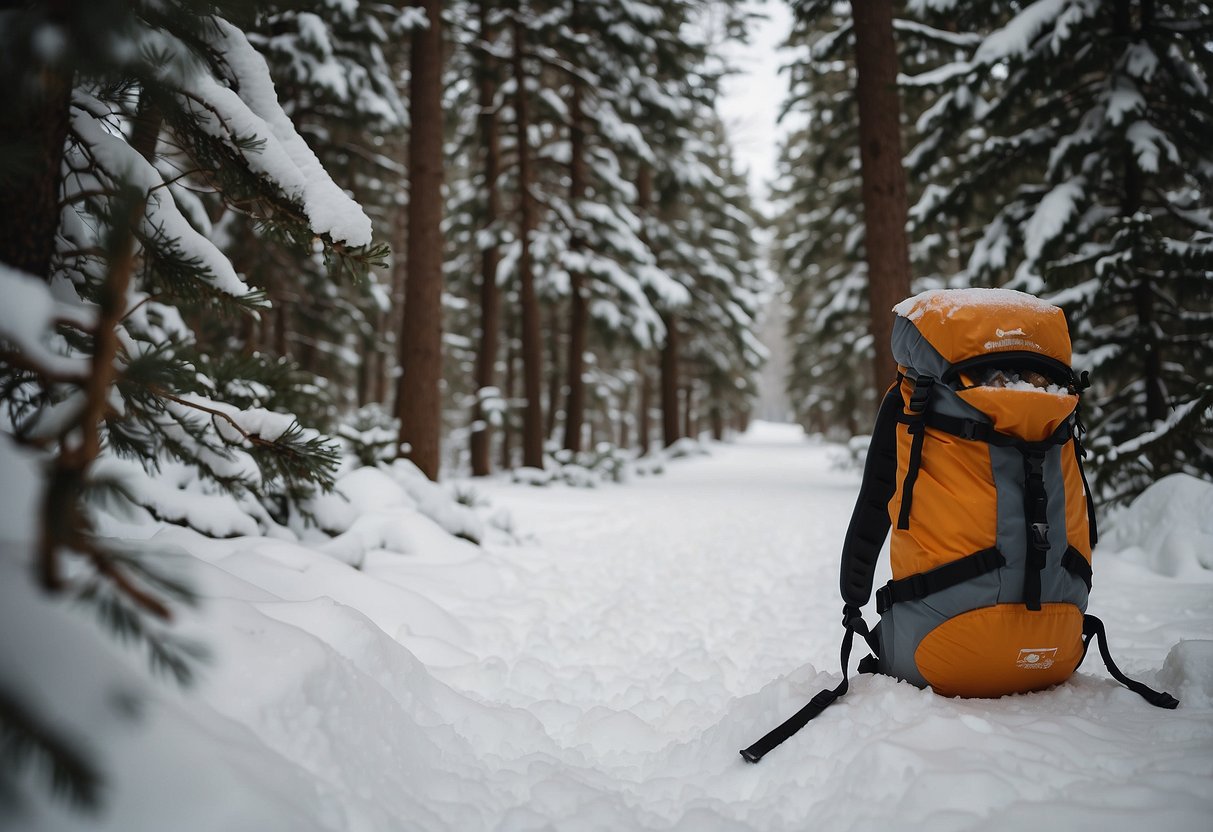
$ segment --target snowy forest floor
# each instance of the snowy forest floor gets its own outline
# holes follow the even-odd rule
[[[115,781],[101,827],[128,830],[480,830],[603,829],[762,830],[983,829],[1205,830],[1213,808],[1213,572],[1165,577],[1116,552],[1098,548],[1091,611],[1107,621],[1113,654],[1126,672],[1182,698],[1179,711],[1157,711],[1111,680],[1093,655],[1072,681],[1051,691],[990,701],[946,699],[884,677],[856,676],[849,696],[754,767],[736,753],[839,679],[838,553],[858,486],[859,473],[836,467],[842,448],[807,441],[795,427],[760,424],[733,445],[712,445],[712,454],[673,462],[662,475],[592,489],[485,482],[475,488],[512,515],[518,540],[477,547],[451,539],[421,554],[372,553],[361,572],[294,544],[258,539],[215,542],[169,530],[200,559],[192,573],[210,601],[191,625],[216,653],[197,691],[182,694],[156,684],[142,721],[95,738]],[[41,807],[33,829],[77,824],[61,806]]]

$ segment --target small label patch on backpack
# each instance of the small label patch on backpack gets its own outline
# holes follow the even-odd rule
[[[1026,648],[1020,649],[1016,664],[1020,669],[1031,670],[1042,670],[1051,667],[1054,663],[1058,650],[1057,646],[1048,648]]]

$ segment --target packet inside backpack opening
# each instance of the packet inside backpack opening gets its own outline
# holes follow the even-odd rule
[[[999,368],[995,367],[976,370],[966,375],[970,387],[986,387],[1043,392],[1060,396],[1067,396],[1075,394],[1069,385],[1058,383],[1044,374],[1034,370],[1018,369],[1007,367]]]

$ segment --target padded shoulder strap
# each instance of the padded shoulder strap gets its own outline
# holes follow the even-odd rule
[[[841,559],[841,594],[846,604],[859,608],[864,606],[871,597],[876,563],[891,524],[887,506],[896,491],[896,427],[903,408],[899,382],[893,385],[885,395],[878,412],[867,454],[861,488],[844,541]]]

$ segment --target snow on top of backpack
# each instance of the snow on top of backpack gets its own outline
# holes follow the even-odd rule
[[[1043,312],[1055,310],[1055,306],[1032,295],[1014,290],[998,288],[976,288],[928,290],[902,301],[892,308],[895,313],[912,321],[920,320],[928,311],[940,313],[943,317],[951,317],[961,308],[982,307],[990,313]]]

